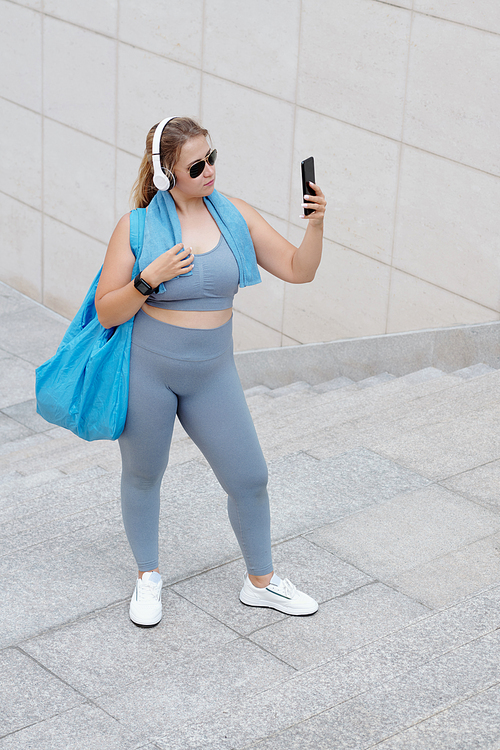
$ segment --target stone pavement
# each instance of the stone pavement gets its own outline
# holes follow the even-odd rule
[[[306,748],[337,750],[500,750],[500,372],[481,364],[451,375],[432,368],[396,379],[386,373],[356,384],[343,377],[311,388],[306,382],[272,391],[256,386],[247,395],[270,468],[275,568],[322,602],[316,616],[294,619],[273,611],[248,608],[237,601],[244,567],[226,517],[224,496],[204,460],[178,427],[162,492],[161,537],[164,617],[158,628],[138,629],[128,620],[128,604],[135,580],[134,564],[122,529],[119,505],[119,455],[116,443],[84,443],[64,430],[48,425],[34,413],[33,368],[53,353],[67,324],[63,319],[3,285],[0,289],[0,474],[2,607],[0,613],[0,750],[93,750],[203,750],[290,750]]]

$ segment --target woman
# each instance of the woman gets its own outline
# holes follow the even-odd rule
[[[122,510],[125,528],[139,571],[130,606],[130,619],[139,626],[154,626],[161,620],[161,579],[158,566],[158,534],[160,486],[167,464],[175,415],[206,457],[228,496],[228,515],[248,568],[239,600],[248,605],[271,607],[292,615],[312,614],[318,607],[317,602],[274,574],[271,553],[269,503],[267,493],[267,468],[245,400],[232,355],[232,299],[238,287],[259,282],[257,264],[279,278],[295,284],[312,281],[321,258],[325,198],[316,184],[314,196],[305,196],[306,206],[312,208],[304,239],[298,249],[281,236],[250,206],[240,199],[226,199],[214,190],[216,151],[207,143],[208,132],[188,117],[168,118],[150,130],[133,197],[138,210],[122,217],[111,237],[96,295],[96,308],[100,322],[107,328],[121,324],[135,315],[131,353],[129,403],[125,428],[119,441],[122,458]],[[131,246],[131,231],[146,216],[139,275],[131,280],[135,259]]]

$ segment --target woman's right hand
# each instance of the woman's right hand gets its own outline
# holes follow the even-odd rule
[[[193,267],[194,256],[190,249],[184,249],[183,243],[178,243],[151,262],[141,273],[141,277],[155,289],[160,283],[168,281],[180,275],[188,273]]]

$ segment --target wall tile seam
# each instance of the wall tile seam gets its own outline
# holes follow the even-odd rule
[[[104,241],[103,240],[88,233],[83,231],[76,227],[47,212],[40,212],[47,218],[51,219],[59,224],[68,228],[84,237],[100,244],[105,248],[107,248],[108,242]]]
[[[464,295],[410,272],[396,265],[387,263],[386,262],[343,244],[326,237],[324,238],[332,242],[347,251],[352,252],[392,270],[402,273],[411,278],[421,281],[442,291],[444,291],[468,302],[478,305],[484,309],[496,314],[500,314],[500,307],[496,309]],[[105,247],[108,244],[101,239],[81,230],[53,215],[33,206],[0,189],[0,194],[5,196],[29,208],[43,216],[43,215],[85,237],[101,244]],[[241,314],[253,320],[257,319],[239,310],[235,303],[235,309]],[[283,331],[261,323],[271,330],[283,334]],[[285,290],[290,283],[285,282]],[[280,216],[275,218],[283,220]]]
[[[14,0],[4,0],[4,2],[17,6],[49,18],[63,22],[76,27],[122,43],[153,54],[158,54],[144,48],[133,45],[120,39],[117,33],[116,36],[67,19],[45,11],[29,7]],[[483,27],[458,21],[427,12],[417,10],[413,10],[397,4],[388,2],[385,0],[372,0],[381,4],[415,13],[416,15],[433,18],[452,24],[481,31],[496,36],[500,36],[500,32],[492,31]],[[198,70],[200,66],[195,66],[188,63],[182,62],[174,58],[167,58]],[[167,56],[160,55],[162,58]]]
[[[324,235],[323,239],[333,243],[342,249],[360,256],[392,271],[397,271],[415,279],[431,285],[441,290],[449,293],[480,306],[495,313],[500,313],[500,304],[498,310],[482,303],[453,291],[422,277],[412,273],[396,265],[391,258],[391,264],[382,259],[376,258],[374,256],[362,251],[357,248],[352,247],[329,236]],[[268,215],[281,221],[287,221],[288,228],[298,228],[298,226],[280,216],[265,211]],[[289,282],[285,282],[285,295],[287,287],[295,286]],[[263,211],[265,210],[255,205],[249,204],[258,211]],[[235,197],[225,193],[229,197]]]
[[[210,76],[215,79],[228,83],[269,98],[275,99],[279,102],[288,104],[292,106],[297,105],[297,102],[291,98],[287,98],[266,92],[249,84],[245,84],[235,80],[215,73],[209,70],[198,68],[194,66],[185,65],[196,70],[201,69],[203,74],[207,76]]]
[[[41,117],[40,121],[41,139],[41,149],[40,158],[41,174],[40,189],[41,209],[42,207],[40,226],[41,231],[40,242],[40,269],[39,290],[40,300],[43,304],[45,301],[45,237],[46,224],[45,220],[46,216],[45,211],[45,150],[44,146],[45,142],[45,121],[44,117],[45,109],[45,86],[44,82],[45,68],[45,47],[44,20],[42,15],[40,22],[41,32],[41,37],[40,41],[41,51],[40,67],[41,73],[41,88],[40,95]],[[42,12],[44,9],[44,0],[41,0],[41,4]]]
[[[463,162],[445,155],[426,149],[403,140],[399,142],[404,147],[410,148],[425,154],[441,159],[450,163],[455,164],[495,178],[500,179],[500,170],[498,173],[492,172],[486,170],[468,163]]]
[[[294,98],[291,151],[293,156],[295,150],[297,130],[297,121],[298,107],[297,102],[299,95],[300,67],[301,63],[303,16],[304,11],[303,0],[300,0],[299,11],[299,20],[297,42],[296,74]],[[286,234],[287,240],[291,233],[293,225],[291,219],[291,215],[294,191],[294,168],[293,159],[290,159],[289,176],[288,207]],[[286,335],[284,331],[285,327],[285,318],[287,306],[287,297],[289,296],[288,285],[284,283],[280,314],[280,346],[283,347],[283,339]],[[323,250],[323,241],[322,243],[322,252]]]
[[[443,291],[465,301],[476,305],[496,315],[500,315],[500,303],[498,310],[477,300],[459,293],[427,279],[407,271],[395,265],[390,265],[384,261],[378,260],[355,249],[336,243],[338,245],[349,251],[353,252],[381,265],[392,271],[396,271],[416,280],[420,281],[441,291]],[[258,320],[247,313],[243,313],[239,309],[238,312],[253,320]],[[287,288],[297,286],[285,281],[285,295]],[[276,331],[279,330],[266,325],[272,330]],[[278,331],[285,335],[283,331]],[[235,309],[238,309],[235,304]]]
[[[121,41],[115,36],[107,33],[81,24],[58,16],[52,13],[47,12],[44,10],[33,8],[27,6],[14,0],[3,0],[3,1],[22,8],[37,14],[43,17],[48,18],[62,22],[79,29],[90,32],[114,41]]]
[[[258,323],[269,330],[279,334],[283,335],[283,331],[279,329],[272,327],[258,319],[239,309],[237,304],[238,300],[236,296],[233,306],[234,311],[240,315],[248,319]]]
[[[389,2],[386,0],[373,0],[376,2],[410,12],[412,12],[416,15],[433,18],[444,21],[448,23],[485,32],[496,36],[500,36],[500,32],[492,31],[481,26],[478,26],[437,15],[429,12],[426,12],[412,8],[411,9],[404,6]]]
[[[399,144],[447,161],[493,177],[500,178],[500,173],[491,172],[468,163],[463,162],[416,145],[405,140],[400,140],[347,121],[327,115],[317,110],[312,109],[290,101],[279,98],[256,89],[250,89],[256,92],[287,103],[297,108],[302,110],[348,126],[372,135],[385,139],[395,144]],[[117,149],[125,154],[138,158],[142,158],[143,153],[135,153],[124,148],[113,142],[105,140],[69,124],[20,103],[0,94],[0,99],[27,111],[45,118],[50,121],[65,127],[95,140],[99,142]],[[245,88],[250,88],[230,81],[228,79],[221,79]],[[202,70],[205,75],[212,75]],[[193,68],[197,70],[201,69]]]
[[[12,194],[0,189],[0,195],[5,196],[18,203],[42,215],[44,213],[43,208],[38,208],[27,202],[22,200],[16,196],[12,195]]]
[[[79,129],[74,126],[50,116],[46,114],[42,111],[33,109],[0,94],[0,99],[7,102],[12,105],[17,106],[31,113],[39,116],[44,119],[62,126],[74,131],[75,132],[93,139],[103,144],[114,148],[116,147],[121,151],[129,155],[142,158],[142,154],[135,154],[119,147],[118,147],[116,143],[111,141],[105,140],[83,130]],[[42,91],[42,98],[43,96],[43,89]]]
[[[416,145],[403,139],[397,139],[387,135],[348,121],[329,115],[317,110],[295,103],[295,106],[299,109],[324,118],[356,129],[361,131],[384,139],[394,144],[398,144],[412,148],[418,151],[474,170],[488,175],[494,177],[500,178],[500,173],[490,172],[486,170],[468,163],[462,162],[442,154],[437,153]]]
[[[119,220],[118,203],[118,145],[119,123],[119,59],[120,55],[118,42],[115,45],[115,72],[114,81],[115,89],[114,112],[114,178],[113,182],[114,198],[113,202],[114,206],[114,217],[115,223]],[[116,24],[115,29],[117,39],[118,35],[120,18],[120,2],[118,2],[116,12]]]
[[[395,265],[390,266],[391,270],[399,272],[411,278],[415,279],[454,296],[467,302],[473,303],[474,304],[497,315],[500,315],[500,302],[498,309],[493,308],[478,301],[457,292],[451,290],[439,284],[432,282],[427,279],[407,271]]]
[[[442,17],[428,12],[413,10],[412,12],[416,15],[423,17],[431,18],[448,23],[453,25],[475,30],[498,37],[500,36],[500,32],[494,31],[481,27],[447,18]]]
[[[64,127],[74,132],[92,139],[104,145],[109,146],[114,149],[118,148],[116,143],[112,141],[106,140],[88,132],[67,123],[45,114],[42,114],[44,119]],[[142,157],[142,154],[130,154],[130,155]]]
[[[413,24],[413,9],[410,12],[410,21],[408,35],[408,42],[406,54],[406,66],[402,113],[400,137],[400,143],[398,147],[398,163],[396,184],[396,188],[394,198],[394,211],[392,227],[392,233],[390,263],[390,268],[388,282],[384,332],[388,334],[392,297],[393,269],[396,245],[396,241],[399,209],[398,211],[402,176],[403,148],[403,142],[405,130],[405,124],[407,105],[408,83],[409,77]]]

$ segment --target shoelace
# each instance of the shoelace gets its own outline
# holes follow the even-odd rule
[[[282,579],[277,589],[278,593],[279,593],[286,597],[292,599],[296,592],[296,588],[289,579]]]
[[[138,583],[137,588],[137,600],[142,601],[154,599],[157,600],[159,597],[159,583],[156,584],[150,581],[144,581],[140,578],[140,583]]]

